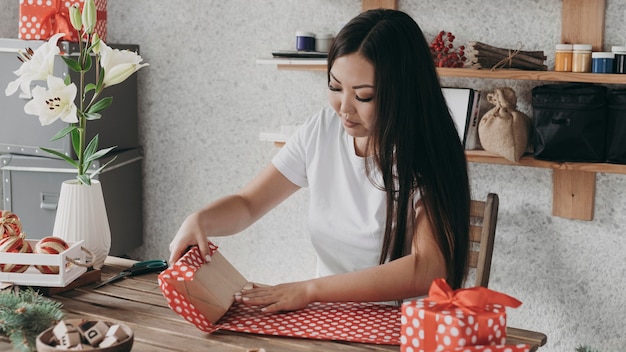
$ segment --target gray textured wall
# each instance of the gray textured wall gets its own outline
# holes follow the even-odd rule
[[[295,30],[335,30],[360,11],[360,0],[266,1],[132,0],[108,0],[108,43],[139,43],[144,60],[152,65],[139,73],[140,137],[145,150],[144,180],[145,245],[133,254],[137,259],[168,257],[168,243],[185,216],[209,201],[240,188],[265,165],[276,151],[270,143],[258,141],[258,133],[301,121],[326,103],[325,78],[324,73],[280,71],[269,65],[256,65],[255,58],[268,56],[272,50],[292,48]],[[589,344],[603,351],[621,351],[626,347],[623,323],[626,312],[626,282],[626,251],[623,247],[626,205],[626,176],[598,173],[594,221],[574,221],[551,216],[552,172],[544,169],[495,165],[474,164],[470,166],[474,198],[484,198],[487,192],[499,193],[501,203],[490,287],[515,296],[524,302],[520,308],[508,311],[509,325],[547,332],[548,341],[545,351],[572,351],[580,344]],[[400,8],[413,15],[429,38],[442,29],[454,32],[459,43],[476,40],[503,47],[515,47],[522,42],[525,49],[546,51],[552,64],[553,48],[560,38],[560,0],[531,0],[479,2],[466,0],[400,1]],[[304,189],[243,233],[230,238],[214,239],[224,253],[249,280],[271,283],[308,278],[313,275],[314,260],[305,229],[308,194]],[[487,90],[506,85],[516,88],[522,111],[528,112],[529,89],[542,82],[520,82],[501,80],[444,79],[445,86],[470,86]],[[605,45],[624,45],[626,1],[608,0]],[[0,37],[17,38],[18,0],[2,0],[3,9],[0,13]]]

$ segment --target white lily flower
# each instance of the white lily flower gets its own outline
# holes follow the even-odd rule
[[[126,50],[113,49],[101,41],[100,45],[101,65],[104,69],[104,75],[103,84],[105,88],[122,82],[141,68],[150,65],[146,63],[141,63],[142,59],[141,56],[134,52]]]
[[[73,83],[66,86],[63,79],[50,75],[47,78],[48,90],[40,86],[36,86],[32,91],[33,99],[24,105],[24,111],[28,114],[39,116],[39,120],[42,126],[48,125],[59,119],[68,123],[78,123],[77,112],[77,108],[74,102],[77,94],[77,86]]]
[[[48,76],[53,74],[54,60],[55,56],[59,54],[60,50],[57,45],[58,40],[66,34],[58,33],[53,36],[45,43],[38,48],[29,59],[25,60],[18,70],[13,72],[19,77],[16,80],[9,83],[5,91],[6,96],[14,94],[20,86],[23,93],[30,97],[31,95],[30,85],[33,80],[46,80]]]

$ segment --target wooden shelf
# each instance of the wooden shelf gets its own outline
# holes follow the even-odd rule
[[[575,73],[571,72],[541,71],[534,71],[514,69],[500,69],[496,70],[484,69],[456,68],[437,68],[438,74],[443,77],[462,77],[469,78],[492,79],[530,80],[545,81],[570,82],[596,83],[611,84],[626,84],[626,75],[622,74]]]
[[[520,166],[564,170],[572,171],[597,172],[619,174],[626,174],[626,165],[605,163],[566,162],[548,161],[535,159],[532,155],[524,155],[517,163],[508,160],[502,157],[483,150],[468,150],[466,153],[466,159],[470,162]]]
[[[514,69],[500,69],[496,70],[484,69],[458,68],[437,68],[438,76],[445,77],[476,78],[485,79],[535,80],[540,81],[567,82],[593,83],[608,84],[621,84],[626,85],[626,74],[609,74],[587,73],[560,72],[552,71],[534,71]],[[327,71],[327,64],[325,59],[297,59],[269,58],[256,59],[258,64],[269,64],[276,65],[279,70],[296,70],[319,71]]]

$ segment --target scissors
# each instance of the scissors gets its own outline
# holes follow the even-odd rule
[[[105,285],[110,283],[124,278],[129,276],[133,276],[156,272],[160,272],[168,267],[168,264],[166,260],[148,260],[135,263],[130,267],[121,271],[117,274],[102,282],[93,288],[98,288]]]

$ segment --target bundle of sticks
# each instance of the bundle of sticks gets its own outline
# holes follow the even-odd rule
[[[514,68],[528,70],[547,70],[545,63],[546,57],[543,51],[524,51],[517,49],[507,49],[494,47],[481,42],[474,41],[468,43],[465,53],[467,59],[465,67],[476,68],[486,68],[490,69],[507,68]]]

